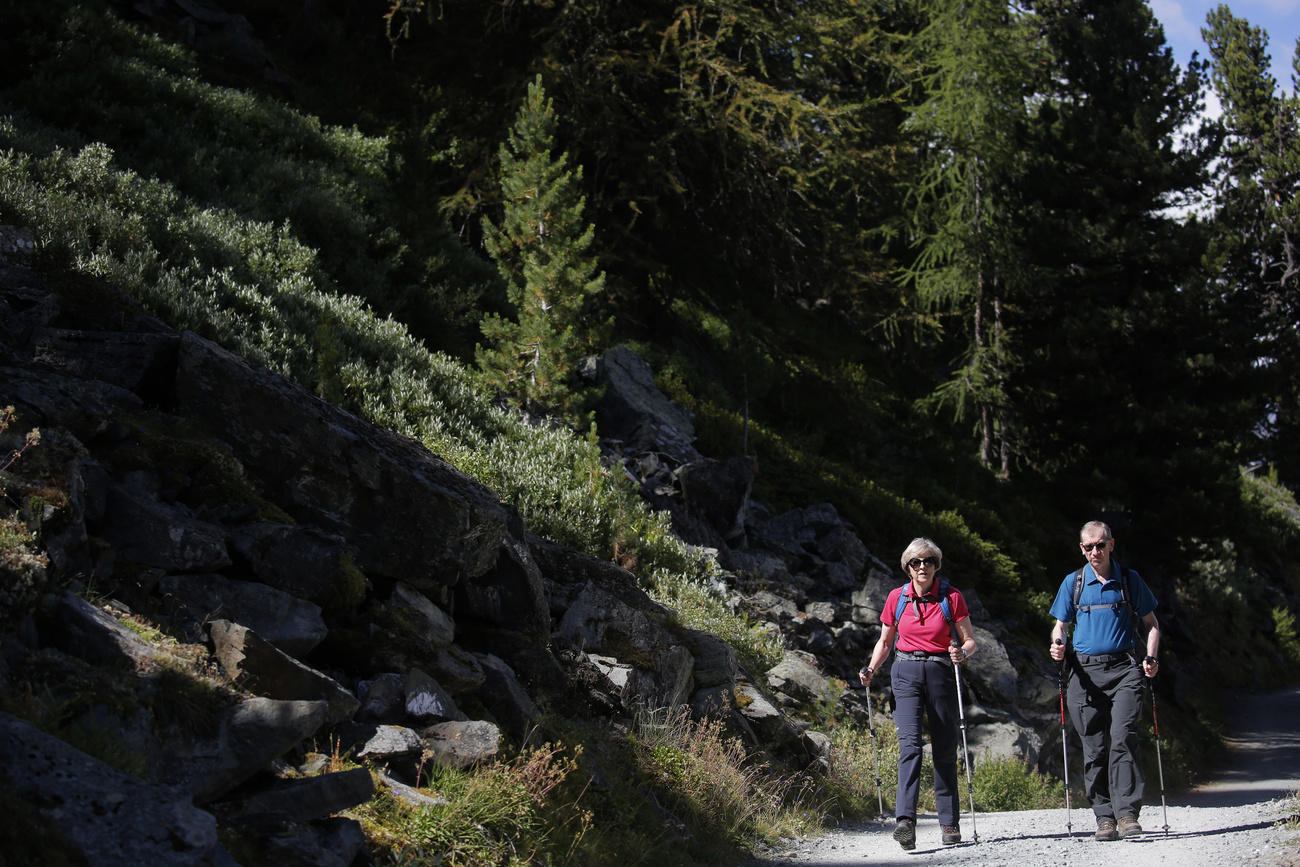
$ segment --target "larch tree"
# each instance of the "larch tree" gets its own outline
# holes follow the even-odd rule
[[[928,25],[914,42],[928,98],[915,109],[908,123],[923,155],[921,175],[912,195],[913,231],[919,254],[906,271],[922,315],[952,320],[960,333],[945,340],[961,353],[951,375],[924,403],[929,407],[951,406],[959,420],[973,409],[981,462],[1004,478],[1010,474],[1010,423],[1003,383],[1014,359],[1002,314],[1004,299],[1023,279],[1017,191],[1024,166],[1018,140],[1025,123],[1035,43],[1024,16],[1004,0],[930,0]]]

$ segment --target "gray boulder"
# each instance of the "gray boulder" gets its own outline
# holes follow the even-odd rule
[[[224,805],[228,811],[239,817],[262,816],[290,822],[306,822],[324,818],[368,801],[374,793],[374,785],[369,771],[363,767],[350,770],[323,774],[316,776],[278,780],[266,787],[228,802]]]
[[[48,641],[53,645],[92,664],[130,672],[153,665],[160,659],[160,653],[136,633],[125,626],[116,618],[69,591],[65,591],[54,600],[46,617],[42,619]]]
[[[358,699],[349,691],[328,676],[302,663],[277,648],[246,627],[226,620],[216,620],[209,625],[209,632],[215,649],[214,655],[229,676],[251,692],[274,699],[289,700],[321,700],[328,706],[324,724],[331,725],[351,718],[361,705]]]
[[[348,548],[340,538],[310,527],[273,523],[255,523],[243,526],[231,532],[230,544],[238,566],[259,581],[322,606],[355,603],[364,588],[349,586],[361,580],[352,568]]]
[[[693,445],[695,434],[691,413],[665,396],[654,383],[653,371],[645,361],[627,346],[618,346],[605,353],[598,365],[597,377],[604,390],[596,411],[599,424],[604,435],[625,441],[633,450],[645,452],[661,452],[668,455],[678,464],[687,463],[701,457]]]
[[[765,673],[769,688],[788,697],[801,704],[818,702],[830,693],[830,681],[821,671],[814,655],[805,652],[787,651],[780,662]]]
[[[215,816],[191,805],[188,792],[181,787],[148,784],[79,751],[60,740],[9,714],[0,713],[0,772],[6,787],[56,827],[70,848],[95,867],[137,867],[141,865],[191,865],[207,867],[232,867],[236,864],[218,840]]]
[[[480,699],[507,732],[517,739],[522,740],[539,716],[539,710],[520,682],[513,669],[503,660],[492,654],[481,654],[479,659],[485,676],[482,689],[478,693]]]
[[[464,720],[469,719],[460,710],[450,695],[433,677],[420,669],[412,669],[406,674],[404,688],[405,699],[404,706],[406,715],[417,722],[424,723],[449,720]]]
[[[505,531],[506,510],[486,488],[434,455],[417,442],[368,423],[320,399],[288,379],[257,368],[222,347],[188,332],[181,339],[174,395],[174,410],[210,427],[228,445],[250,474],[258,476],[265,496],[305,523],[314,524],[325,532],[346,534],[362,571],[406,581],[418,588],[436,588],[485,573],[495,563]]]
[[[166,575],[159,581],[158,591],[168,601],[171,615],[193,622],[203,623],[213,619],[225,619],[245,625],[265,640],[288,654],[299,657],[306,655],[323,641],[328,632],[319,606],[263,583],[233,579],[217,574]]]
[[[329,711],[326,701],[282,701],[259,697],[245,700],[233,708],[224,716],[218,741],[214,744],[197,746],[187,754],[178,756],[168,775],[170,781],[185,785],[193,794],[196,804],[214,800],[247,780],[294,747],[320,730]]]
[[[154,493],[134,484],[120,485],[110,487],[104,525],[99,531],[114,547],[119,555],[142,564],[173,572],[215,572],[231,565],[224,530],[220,527],[197,519],[184,504],[162,502]]]
[[[461,769],[492,759],[498,754],[501,746],[501,734],[497,726],[487,721],[460,721],[439,723],[421,731],[421,739],[430,758],[446,767]]]

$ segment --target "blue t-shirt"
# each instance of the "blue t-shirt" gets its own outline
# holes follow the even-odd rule
[[[1070,572],[1062,582],[1050,611],[1056,620],[1066,623],[1074,621],[1073,646],[1077,652],[1090,655],[1112,653],[1131,649],[1139,636],[1133,621],[1133,612],[1124,604],[1122,586],[1118,577],[1113,577],[1103,583],[1089,564],[1084,566],[1084,582],[1078,606],[1119,604],[1115,609],[1096,608],[1088,611],[1077,612],[1072,602],[1075,572]],[[1155,597],[1138,573],[1128,569],[1129,592],[1139,620],[1154,610],[1157,604]],[[1112,576],[1119,576],[1121,567],[1112,560]]]

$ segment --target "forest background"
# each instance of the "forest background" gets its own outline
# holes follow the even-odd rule
[[[1300,660],[1300,508],[1300,261],[1297,257],[1300,105],[1271,75],[1267,35],[1221,5],[1205,21],[1209,59],[1180,67],[1142,0],[974,0],[646,3],[538,0],[239,2],[168,15],[169,4],[0,0],[0,223],[32,228],[41,267],[98,274],[127,289],[164,320],[220,341],[347,409],[419,439],[517,504],[532,530],[632,567],[647,585],[695,568],[664,547],[616,473],[600,465],[588,394],[576,373],[584,356],[626,342],[651,362],[662,390],[694,413],[701,453],[750,456],[758,469],[753,496],[774,509],[831,501],[875,550],[899,550],[916,534],[939,540],[946,563],[1027,641],[1047,640],[1046,606],[1061,576],[1078,564],[1077,527],[1098,517],[1115,527],[1118,556],[1157,589],[1166,636],[1162,687],[1195,721],[1182,736],[1212,742],[1218,693],[1290,680]],[[545,432],[521,447],[518,426]],[[1202,113],[1211,93],[1222,115]]]

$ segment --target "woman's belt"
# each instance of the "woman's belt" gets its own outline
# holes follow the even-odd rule
[[[945,661],[950,659],[949,655],[947,651],[930,652],[925,651],[896,650],[895,652],[898,657],[908,659],[923,661],[931,660],[940,661]]]

